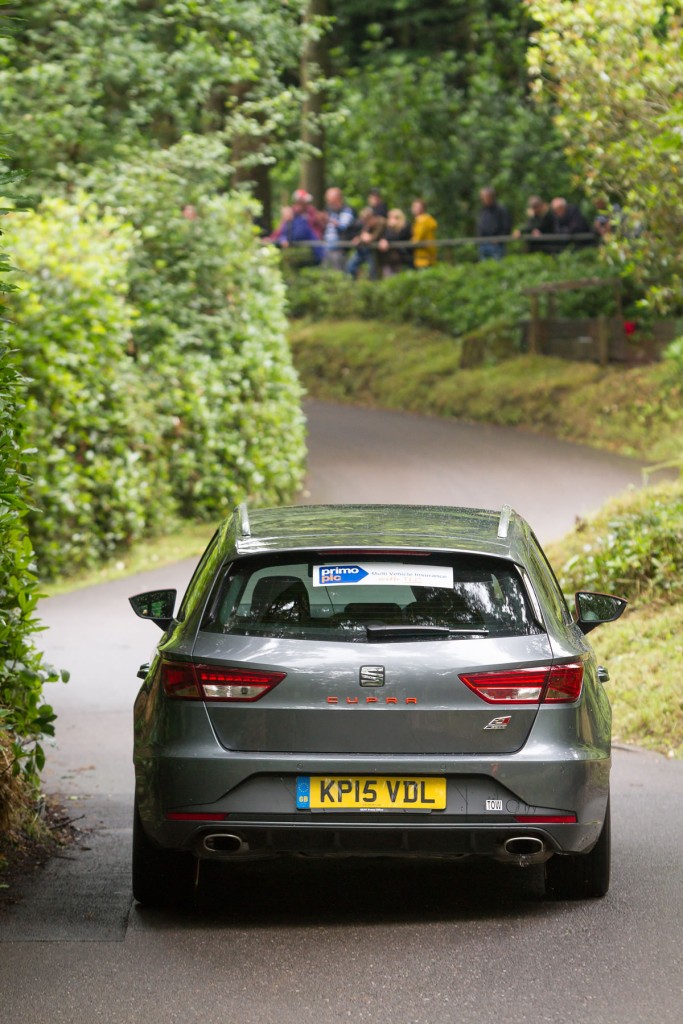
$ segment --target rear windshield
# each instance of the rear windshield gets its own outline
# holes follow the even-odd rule
[[[519,572],[513,563],[483,556],[397,555],[383,557],[362,555],[336,561],[330,555],[289,557],[278,560],[244,559],[229,566],[214,591],[201,627],[204,631],[241,635],[355,642],[386,640],[427,640],[526,635],[543,631],[534,619]]]

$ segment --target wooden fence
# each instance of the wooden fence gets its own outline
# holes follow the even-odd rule
[[[590,361],[605,365],[611,363],[643,364],[658,361],[665,347],[681,333],[679,321],[673,320],[661,321],[650,325],[643,331],[635,323],[630,334],[622,314],[621,283],[618,278],[595,278],[549,283],[525,289],[523,293],[530,297],[531,318],[523,327],[523,345],[529,352],[558,357],[574,361]],[[555,299],[559,292],[593,289],[600,287],[612,288],[617,315],[608,317],[562,319],[555,316]],[[541,307],[545,299],[545,316]]]

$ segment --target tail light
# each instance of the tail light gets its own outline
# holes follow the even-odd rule
[[[459,677],[471,690],[489,704],[511,704],[571,703],[577,700],[581,693],[583,677],[583,666],[580,662],[572,664],[464,674]]]
[[[286,673],[242,669],[162,660],[160,668],[161,683],[166,696],[173,699],[195,700],[225,702],[253,702],[261,698],[285,678]]]

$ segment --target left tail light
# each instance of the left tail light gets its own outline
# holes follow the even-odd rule
[[[219,666],[162,660],[160,667],[160,679],[165,694],[169,699],[195,700],[217,702],[253,702],[259,700],[285,678],[286,673],[239,669]]]
[[[506,704],[573,703],[578,699],[581,693],[583,679],[583,666],[580,662],[571,664],[536,667],[510,670],[465,674],[458,676],[469,688],[485,701],[492,704]]]

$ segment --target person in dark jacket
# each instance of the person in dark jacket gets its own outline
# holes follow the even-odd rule
[[[528,199],[526,212],[527,218],[522,228],[514,232],[514,238],[524,238],[526,243],[525,247],[527,252],[549,252],[548,243],[543,241],[541,236],[553,234],[553,221],[549,204],[537,195],[533,195]]]
[[[511,217],[506,207],[498,203],[495,190],[491,185],[480,189],[481,208],[478,216],[476,234],[481,239],[495,239],[501,236],[509,236],[511,232]],[[491,240],[479,242],[479,254],[480,260],[494,259],[499,260],[505,256],[505,242]]]
[[[550,252],[557,253],[563,251],[569,245],[580,247],[595,244],[595,238],[587,220],[577,205],[568,203],[564,197],[556,197],[551,201],[550,220],[550,233],[563,237],[551,245]],[[591,235],[590,238],[576,239],[572,237],[579,235]]]

